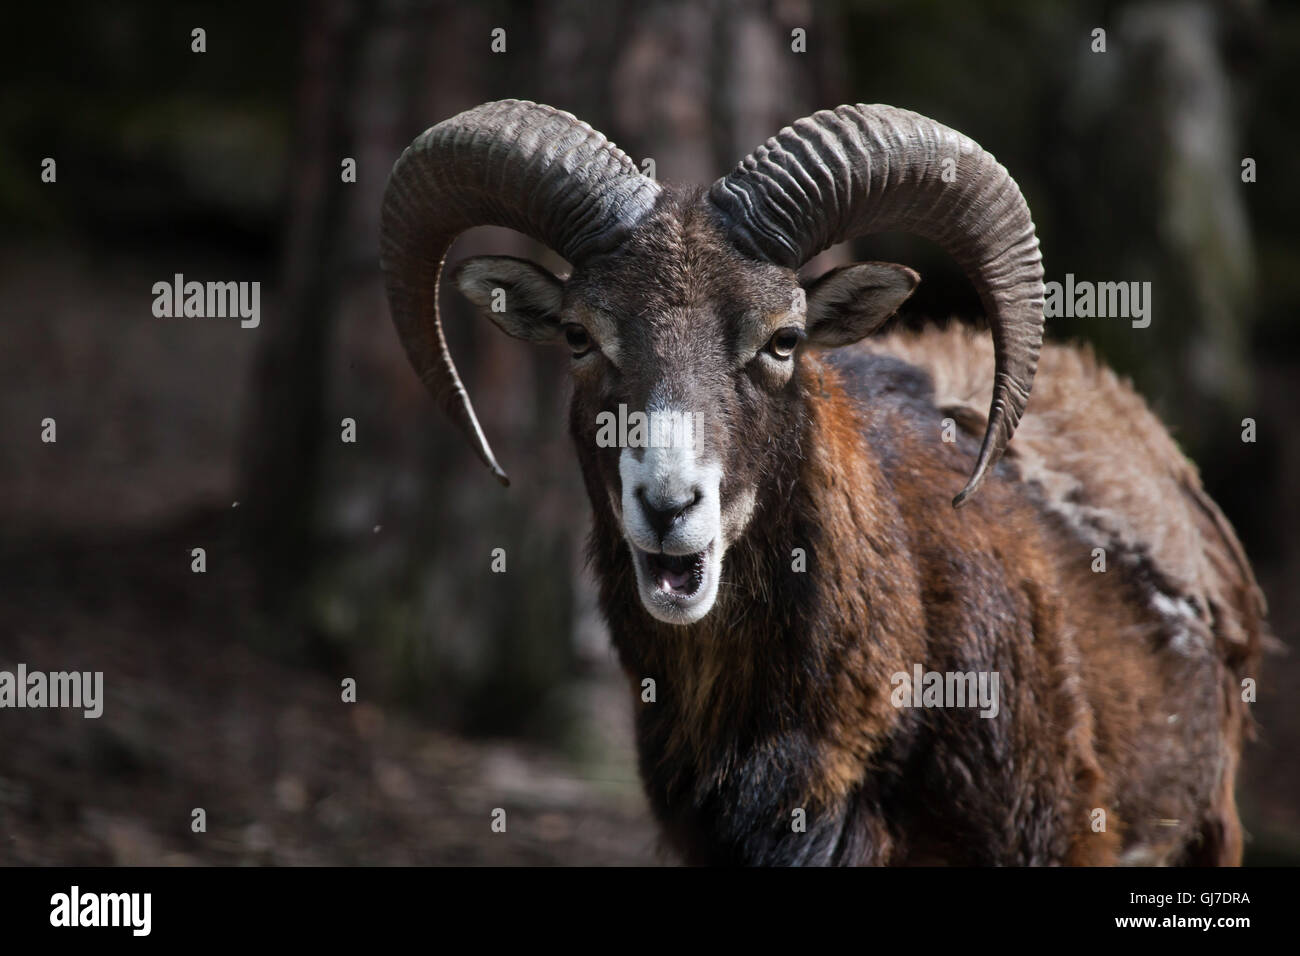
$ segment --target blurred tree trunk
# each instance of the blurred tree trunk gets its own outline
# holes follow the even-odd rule
[[[315,550],[313,519],[318,496],[321,443],[329,428],[323,420],[325,351],[335,313],[335,270],[344,205],[340,161],[352,153],[353,134],[347,110],[368,28],[367,5],[357,6],[347,0],[320,0],[307,4],[302,22],[301,78],[297,94],[295,144],[289,172],[287,221],[284,237],[281,308],[263,324],[261,349],[256,364],[242,435],[241,504],[246,547],[257,572],[262,601],[270,610],[286,606],[309,567]]]
[[[317,528],[325,557],[306,595],[312,623],[334,644],[354,647],[352,659],[373,669],[361,675],[367,686],[402,695],[431,715],[463,730],[553,736],[564,729],[563,706],[553,706],[554,692],[571,675],[573,618],[569,558],[581,529],[573,517],[583,497],[565,428],[566,360],[562,354],[513,341],[479,318],[451,285],[443,283],[442,316],[448,343],[487,435],[515,484],[505,490],[493,480],[425,392],[400,348],[382,290],[377,260],[378,211],[389,168],[400,153],[423,129],[484,101],[507,96],[535,97],[542,31],[526,18],[506,16],[496,9],[443,2],[415,6],[390,0],[379,7],[379,22],[367,41],[354,95],[359,177],[345,214],[346,261],[357,269],[342,276],[340,342],[330,355],[328,423],[348,415],[358,420],[358,444],[327,443]],[[562,263],[526,237],[501,229],[470,231],[457,242],[446,263],[446,273],[469,254],[510,254],[538,259],[560,270]],[[506,29],[506,53],[491,52],[491,30]],[[504,551],[505,573],[491,570],[496,548]]]
[[[1071,187],[1061,191],[1070,234],[1056,238],[1055,280],[1072,271],[1080,279],[1151,282],[1150,327],[1136,330],[1121,320],[1054,320],[1059,330],[1095,340],[1119,367],[1136,372],[1146,392],[1162,397],[1157,411],[1184,434],[1194,458],[1208,457],[1210,436],[1217,432],[1240,444],[1230,424],[1249,408],[1252,388],[1247,346],[1254,317],[1255,258],[1245,211],[1241,164],[1244,153],[1238,141],[1242,114],[1239,84],[1225,55],[1234,33],[1251,27],[1229,15],[1233,5],[1196,0],[1171,3],[1148,0],[1126,6],[1113,22],[1107,53],[1081,52],[1063,103],[1068,158],[1058,167]]]

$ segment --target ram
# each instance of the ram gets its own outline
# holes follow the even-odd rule
[[[381,256],[392,317],[417,373],[490,469],[505,483],[445,345],[437,305],[443,259],[457,234],[478,224],[510,227],[542,241],[573,265],[566,279],[518,258],[467,259],[454,280],[504,332],[529,341],[566,343],[573,356],[570,428],[595,519],[589,547],[604,616],[632,692],[641,778],[667,843],[691,864],[1238,864],[1243,848],[1233,786],[1249,716],[1240,691],[1265,638],[1264,601],[1230,525],[1202,490],[1197,474],[1138,396],[1083,350],[1043,344],[1043,283],[1038,245],[1027,204],[1006,170],[972,140],[923,116],[887,106],[841,106],[794,122],[706,190],[662,188],[605,138],[570,115],[532,102],[496,101],[462,113],[421,134],[395,164],[382,206]],[[913,292],[919,276],[903,266],[862,262],[802,284],[795,270],[831,244],[881,230],[906,230],[939,243],[968,273],[986,309],[991,337],[955,329],[869,338]],[[692,417],[689,441],[597,441],[597,427],[621,410]],[[998,694],[997,707],[947,699],[945,675]],[[644,680],[655,681],[654,702],[641,700]],[[917,694],[915,675],[940,676]]]

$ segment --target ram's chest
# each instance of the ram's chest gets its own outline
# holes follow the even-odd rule
[[[650,803],[671,844],[689,861],[753,863],[829,862],[844,826],[850,789],[862,779],[863,765],[828,733],[820,732],[804,713],[791,710],[790,695],[771,691],[746,665],[719,655],[699,651],[686,656],[692,666],[660,670],[657,677],[629,672],[641,774]]]

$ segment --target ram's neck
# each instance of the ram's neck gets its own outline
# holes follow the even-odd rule
[[[809,414],[794,485],[760,503],[745,537],[727,552],[718,602],[704,620],[687,628],[656,623],[641,607],[627,550],[609,516],[598,516],[592,551],[611,634],[634,692],[642,767],[653,800],[662,801],[661,815],[723,797],[770,805],[787,822],[792,808],[821,808],[828,820],[843,809],[843,797],[864,778],[866,762],[887,741],[898,714],[889,704],[890,675],[918,659],[923,632],[915,573],[904,527],[851,403],[829,370],[807,397]],[[647,701],[646,679],[654,680],[654,701]]]

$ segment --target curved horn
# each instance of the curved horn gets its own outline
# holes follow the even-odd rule
[[[437,302],[443,258],[458,234],[473,226],[494,225],[512,228],[545,243],[572,264],[615,247],[633,224],[653,206],[659,186],[639,173],[632,160],[602,135],[568,113],[530,102],[503,99],[468,110],[425,131],[400,155],[389,178],[382,205],[380,233],[381,262],[392,316],[410,361],[443,410],[472,443],[481,459],[505,485],[509,482],[487,443],[445,342]]]
[[[966,136],[918,114],[888,106],[859,104],[815,113],[783,129],[712,186],[708,196],[727,222],[733,242],[745,254],[795,269],[832,244],[883,230],[909,231],[940,244],[970,276],[988,316],[995,345],[995,384],[983,443],[971,477],[952,505],[959,508],[978,488],[1012,436],[1028,400],[1043,335],[1043,275],[1038,244],[1029,209],[1016,183],[994,157]]]

